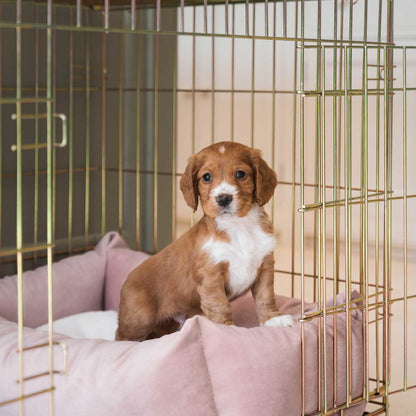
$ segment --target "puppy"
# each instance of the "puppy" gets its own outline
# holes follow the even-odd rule
[[[119,314],[119,324],[116,334],[116,340],[145,340],[173,332],[179,328],[183,320],[199,313],[216,323],[233,325],[230,301],[251,290],[255,299],[258,318],[261,325],[294,326],[291,315],[280,315],[275,304],[274,285],[274,261],[273,252],[276,244],[271,223],[263,207],[271,198],[277,185],[276,173],[263,160],[259,151],[234,142],[222,142],[211,145],[191,157],[181,179],[180,186],[187,204],[195,211],[200,200],[204,214],[200,221],[177,240],[158,253],[142,263],[129,274],[121,290]]]

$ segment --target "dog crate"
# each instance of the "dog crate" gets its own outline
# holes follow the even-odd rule
[[[48,317],[53,321],[52,261],[91,249],[104,233],[117,229],[133,247],[154,254],[180,235],[201,216],[201,212],[191,213],[177,189],[188,157],[209,144],[230,139],[261,149],[267,162],[276,170],[280,182],[272,202],[267,207],[277,234],[275,284],[277,293],[302,298],[302,336],[306,322],[318,319],[318,415],[330,415],[367,401],[367,415],[410,415],[416,407],[416,358],[415,347],[416,281],[410,277],[416,272],[416,211],[414,119],[411,115],[416,107],[416,48],[409,45],[416,32],[412,21],[405,20],[416,11],[411,0],[394,4],[392,0],[280,0],[276,1],[192,0],[86,0],[0,1],[0,275],[17,273],[19,298],[24,290],[22,271],[49,264]],[[347,374],[346,402],[326,397],[329,384],[337,385],[337,376],[327,377],[327,319],[336,326],[338,314],[352,314],[352,301],[333,307],[326,306],[327,299],[345,291],[349,300],[353,289],[360,291],[364,361],[362,396],[354,399],[351,392],[351,327],[346,320],[347,352],[345,358]],[[22,346],[23,304],[19,303],[19,395],[0,404],[0,409],[13,401],[29,402],[22,369],[27,348],[43,348],[50,356],[55,345],[51,331],[48,345]],[[51,406],[44,411],[53,414],[54,378],[58,377],[52,361],[43,376],[49,377],[49,388],[34,394],[50,394]],[[306,313],[303,305],[312,300],[320,305],[316,312]],[[305,415],[305,378],[298,395]],[[335,334],[332,358],[336,364],[337,345]],[[305,353],[302,342],[302,374]]]

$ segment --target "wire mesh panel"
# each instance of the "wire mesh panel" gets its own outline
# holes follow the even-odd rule
[[[148,1],[85,0],[40,2],[4,1],[0,2],[0,172],[0,274],[19,274],[19,298],[24,288],[22,272],[47,263],[49,272],[49,321],[53,320],[52,261],[90,249],[107,230],[118,230],[132,246],[154,254],[189,228],[203,213],[190,213],[179,191],[179,180],[190,155],[215,141],[234,140],[262,149],[265,160],[279,173],[279,187],[268,209],[278,237],[275,291],[302,299],[301,331],[302,336],[300,400],[304,414],[308,414],[305,399],[305,329],[310,321],[317,320],[317,415],[332,415],[366,401],[369,414],[394,414],[394,393],[416,387],[413,333],[416,290],[410,277],[415,268],[413,227],[416,223],[411,163],[416,151],[412,139],[416,84],[414,73],[416,51],[413,47],[393,45],[393,0],[283,0],[274,2],[162,0]],[[363,373],[361,395],[352,394],[352,355],[351,315],[358,309],[362,314]],[[22,346],[23,304],[19,304],[19,393],[9,401],[20,400],[25,411],[24,349],[37,346]],[[337,397],[337,356],[341,339],[346,339],[345,358],[346,400]],[[48,345],[49,367],[43,376],[49,377],[50,410],[53,414],[54,343],[51,324]],[[328,301],[345,291],[347,301],[333,305]],[[317,302],[317,311],[305,313],[306,302]],[[359,292],[358,299],[350,300],[354,291]],[[328,322],[333,326],[333,334],[328,334]]]

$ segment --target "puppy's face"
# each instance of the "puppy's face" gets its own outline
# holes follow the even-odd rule
[[[186,201],[190,207],[196,210],[199,197],[205,216],[216,217],[220,215],[236,215],[242,217],[248,213],[254,201],[261,206],[268,202],[272,195],[277,184],[276,174],[261,157],[260,151],[256,150],[235,142],[221,142],[208,147],[191,157],[180,184]]]

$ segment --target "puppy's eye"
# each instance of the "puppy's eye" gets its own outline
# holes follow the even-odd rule
[[[203,182],[206,183],[210,183],[212,179],[212,177],[210,173],[207,173],[203,175],[202,178]]]
[[[236,173],[236,178],[238,179],[242,179],[246,177],[246,173],[244,171],[238,170]]]

